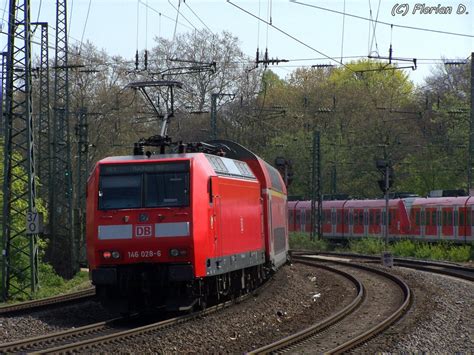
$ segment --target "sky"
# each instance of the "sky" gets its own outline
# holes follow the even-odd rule
[[[311,0],[98,0],[70,0],[67,4],[68,11],[69,41],[73,43],[88,40],[111,55],[119,55],[133,61],[136,50],[150,49],[155,45],[153,37],[160,36],[171,40],[178,33],[208,29],[214,33],[228,31],[239,38],[241,49],[253,59],[258,47],[262,53],[267,47],[270,58],[286,59],[290,62],[268,67],[283,78],[290,74],[296,67],[323,64],[342,65],[356,59],[379,56],[386,61],[392,44],[394,58],[417,59],[417,70],[406,69],[406,73],[416,83],[422,86],[423,80],[442,59],[467,59],[474,50],[474,1],[444,1],[360,0],[315,1]],[[50,41],[54,46],[55,0],[31,0],[31,21],[47,21],[50,25]],[[9,0],[0,0],[2,19],[2,33],[0,37],[0,45],[5,51]],[[400,66],[413,66],[412,61],[395,61]],[[38,51],[40,46],[33,44],[33,51]],[[34,36],[39,40],[39,30]]]

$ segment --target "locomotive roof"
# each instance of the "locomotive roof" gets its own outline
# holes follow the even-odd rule
[[[159,161],[165,159],[177,159],[175,158],[183,159],[197,157],[195,156],[199,155],[203,153],[183,153],[179,154],[173,154],[151,155],[149,158],[145,155],[139,155],[117,156],[107,157],[99,161],[99,163],[110,163],[123,162],[146,161]]]
[[[205,158],[209,163],[215,174],[224,176],[228,176],[249,179],[256,179],[255,176],[247,164],[248,163],[242,161],[214,155],[202,153],[183,153],[179,154],[172,154],[152,155],[148,158],[146,155],[120,156],[108,157],[101,160],[98,164],[114,164],[121,163],[125,164],[139,162],[154,163],[164,161],[170,159],[178,159],[183,160],[197,158]]]

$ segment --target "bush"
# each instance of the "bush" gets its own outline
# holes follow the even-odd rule
[[[384,241],[379,238],[369,237],[365,238],[356,240],[350,240],[349,245],[349,249],[353,252],[363,254],[379,254],[386,249]]]
[[[390,249],[394,255],[402,257],[414,257],[416,252],[416,248],[417,244],[414,242],[410,240],[403,240],[396,242],[391,245]]]
[[[419,259],[436,260],[443,260],[457,262],[466,262],[473,259],[474,245],[456,245],[444,242],[438,243],[427,243],[408,240],[401,240],[391,244],[389,248],[394,255],[401,257],[414,257]],[[363,254],[379,254],[386,249],[383,240],[379,238],[364,238],[357,240],[351,240],[348,246],[351,252]]]
[[[447,252],[447,259],[451,261],[458,262],[466,262],[470,260],[472,260],[472,255],[471,255],[474,249],[473,247],[468,245],[463,245],[465,246],[458,246],[450,248]]]
[[[88,272],[84,271],[77,273],[73,279],[67,281],[55,273],[53,268],[50,264],[42,263],[41,262],[39,272],[39,287],[38,291],[34,296],[35,299],[54,296],[63,293],[65,293],[85,288],[90,286]]]
[[[327,241],[318,239],[312,240],[310,239],[310,235],[306,233],[290,233],[289,238],[290,249],[300,249],[315,250],[324,251],[328,250],[328,245]]]

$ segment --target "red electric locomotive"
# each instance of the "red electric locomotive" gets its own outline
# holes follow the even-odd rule
[[[188,310],[197,305],[206,303],[208,299],[245,291],[260,283],[273,271],[287,261],[288,243],[286,188],[278,171],[251,152],[236,143],[216,140],[213,145],[218,146],[219,156],[202,152],[192,153],[126,156],[105,158],[97,163],[88,181],[87,194],[87,251],[92,281],[102,302],[107,306],[127,312],[148,307],[165,307],[171,310]]]

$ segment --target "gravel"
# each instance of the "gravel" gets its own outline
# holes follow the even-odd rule
[[[362,347],[358,351],[366,353],[384,352],[399,353],[474,353],[474,283],[453,278],[414,270],[399,268],[394,268],[393,273],[404,279],[414,293],[415,301],[411,309],[402,319],[380,336],[374,339]]]
[[[88,350],[88,352],[129,353],[157,352],[162,353],[177,352],[210,353],[243,353],[275,341],[322,320],[351,302],[355,294],[355,289],[347,280],[330,272],[298,264],[281,269],[270,282],[270,286],[257,296],[223,311],[166,330]],[[474,353],[474,283],[408,269],[393,268],[392,272],[406,281],[414,293],[414,304],[406,315],[384,333],[354,351],[357,353],[389,352],[394,353]],[[114,317],[94,301],[60,309],[38,312],[25,316],[8,317],[0,318],[0,342],[6,342],[106,320]]]
[[[30,337],[40,336],[45,334],[82,326],[106,320],[115,316],[105,310],[96,302],[87,301],[85,302],[60,308],[34,312],[23,316],[0,317],[0,343],[9,342]]]
[[[271,281],[271,285],[258,296],[215,314],[182,325],[130,340],[125,343],[107,345],[92,350],[96,352],[154,352],[165,353],[169,352],[218,353],[242,353],[277,340],[294,333],[296,329],[302,329],[313,324],[315,319],[323,319],[348,304],[355,296],[355,288],[345,279],[338,275],[316,268],[296,264],[282,268]]]

